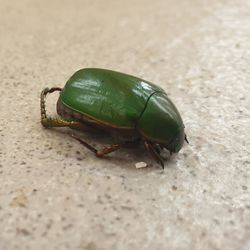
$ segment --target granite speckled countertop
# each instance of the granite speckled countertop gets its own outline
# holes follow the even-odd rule
[[[25,249],[81,249],[85,250],[114,249],[124,250],[129,249],[206,249],[210,250],[225,249],[250,249],[250,137],[249,133],[250,115],[250,42],[250,2],[246,0],[212,0],[208,2],[203,0],[178,1],[170,0],[151,1],[147,0],[128,1],[106,0],[61,1],[0,0],[0,73],[1,77],[0,122],[0,250]],[[68,129],[45,130],[40,124],[39,96],[43,87],[62,86],[73,72],[83,67],[98,67],[111,69],[142,77],[163,87],[177,106],[183,117],[190,142],[178,155],[167,160],[165,170],[160,169],[141,148],[133,150],[126,149],[118,151],[103,159],[96,159],[93,154],[67,135]],[[81,135],[94,145],[101,146],[109,140],[99,135],[85,134]],[[48,108],[53,114],[57,95],[48,97]],[[135,169],[135,163],[139,161],[149,163],[149,168]]]

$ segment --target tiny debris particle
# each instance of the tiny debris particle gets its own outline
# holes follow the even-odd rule
[[[142,168],[143,168],[147,167],[147,163],[143,162],[137,162],[135,165],[135,166],[137,169]]]

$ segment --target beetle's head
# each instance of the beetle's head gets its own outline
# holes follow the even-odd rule
[[[164,145],[163,146],[171,152],[169,153],[178,153],[182,147],[184,142],[185,137],[184,128],[185,127],[181,128],[180,129],[175,136],[173,136],[171,140]]]
[[[160,92],[152,95],[149,100],[142,115],[141,116],[138,122],[137,127],[142,136],[151,142],[156,143],[168,149],[171,153],[175,153],[179,152],[183,145],[185,138],[184,125],[182,121],[181,117],[177,109],[165,93],[160,93]]]

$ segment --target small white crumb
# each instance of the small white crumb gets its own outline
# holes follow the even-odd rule
[[[143,168],[147,167],[147,163],[143,162],[137,162],[135,165],[135,166],[137,169],[142,168]]]

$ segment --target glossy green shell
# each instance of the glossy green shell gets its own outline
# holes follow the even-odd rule
[[[61,93],[60,98],[63,104],[67,107],[94,119],[107,124],[121,128],[134,128],[141,114],[150,95],[157,91],[163,92],[162,89],[146,81],[130,75],[103,69],[89,68],[85,69],[82,69],[78,71],[69,79]]]
[[[105,69],[89,68],[77,71],[67,82],[60,95],[60,101],[64,106],[81,114],[85,117],[94,121],[98,124],[107,126],[111,128],[128,129],[136,131],[146,140],[160,144],[167,148],[172,152],[178,152],[182,146],[185,136],[183,123],[180,115],[176,107],[167,96],[163,89],[145,80],[129,75]]]

